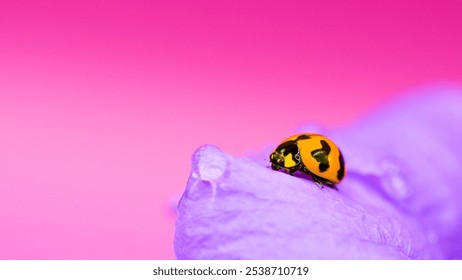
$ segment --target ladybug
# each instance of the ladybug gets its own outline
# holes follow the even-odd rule
[[[345,166],[343,157],[339,149],[334,142],[321,134],[305,133],[292,136],[283,141],[270,155],[271,166],[273,170],[278,170],[282,168],[291,175],[295,172],[299,171],[306,174],[311,175],[315,183],[320,186],[326,185],[335,188],[335,184],[339,183],[345,177]]]

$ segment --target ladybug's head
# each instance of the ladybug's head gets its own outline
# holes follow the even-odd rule
[[[270,156],[270,160],[272,164],[271,166],[273,170],[278,170],[282,168],[292,168],[300,164],[301,160],[300,159],[299,149],[297,143],[294,141],[287,141],[278,146],[274,152]]]

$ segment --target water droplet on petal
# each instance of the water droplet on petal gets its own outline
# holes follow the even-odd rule
[[[405,200],[409,198],[413,193],[413,189],[405,179],[402,168],[398,161],[391,159],[387,159],[382,161],[380,165],[381,169],[381,173],[380,175],[383,188],[386,193],[391,197],[398,200]]]
[[[205,145],[196,150],[193,156],[192,163],[192,176],[200,179],[206,181],[216,181],[220,179],[224,174],[226,170],[227,166],[227,160],[225,156],[221,150],[217,147],[212,145]]]

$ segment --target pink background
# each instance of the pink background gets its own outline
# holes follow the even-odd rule
[[[346,124],[407,88],[425,83],[447,81],[462,82],[462,13],[459,1],[359,1],[353,6],[340,1],[31,1],[7,1],[0,2],[0,259],[173,259],[174,213],[170,204],[184,188],[189,172],[190,156],[197,147],[206,143],[216,144],[227,152],[238,155],[285,138],[301,123],[309,121],[331,127]]]

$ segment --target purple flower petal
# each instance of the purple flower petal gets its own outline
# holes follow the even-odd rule
[[[462,136],[462,96],[449,90],[435,89],[441,95],[426,95],[406,99],[377,112],[365,120],[350,127],[329,135],[341,148],[347,164],[347,176],[338,187],[339,191],[328,188],[319,188],[311,180],[274,171],[248,159],[238,158],[228,155],[215,146],[207,145],[198,149],[193,156],[192,171],[185,191],[178,207],[175,247],[177,258],[182,259],[425,259],[462,258],[462,206],[461,167],[462,149],[460,143]]]
[[[462,259],[462,99],[462,90],[454,88],[430,88],[423,92],[416,93],[405,99],[386,107],[351,127],[342,130],[333,135],[348,161],[348,182],[354,181],[361,182],[365,190],[346,187],[341,189],[343,194],[359,202],[360,192],[378,192],[401,212],[414,218],[422,227],[429,240],[440,245],[444,252],[444,257],[450,259]]]

